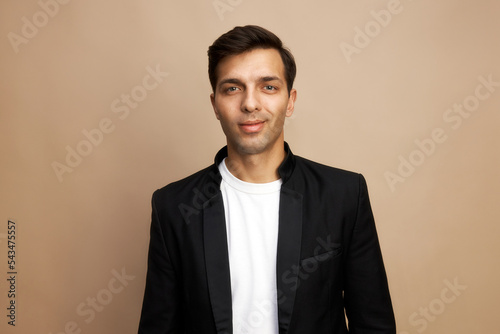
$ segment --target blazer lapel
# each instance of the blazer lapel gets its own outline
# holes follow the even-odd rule
[[[209,292],[217,333],[224,334],[232,334],[232,304],[230,274],[224,208],[222,197],[220,192],[205,203],[204,202],[203,217],[203,231],[206,269]]]
[[[279,217],[278,247],[277,250],[277,280],[278,302],[279,333],[283,334],[287,333],[289,328],[292,314],[297,286],[298,272],[291,269],[298,267],[300,259],[302,228],[302,195],[288,188],[282,187],[280,196]]]

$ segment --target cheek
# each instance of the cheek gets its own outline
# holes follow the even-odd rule
[[[236,122],[234,119],[234,117],[231,117],[231,114],[226,112],[220,112],[218,116],[218,120],[219,120],[223,129],[228,130],[232,129],[233,128],[236,126]]]
[[[239,106],[238,102],[236,98],[226,98],[222,99],[216,100],[215,107],[220,118],[227,119],[229,119],[239,111]]]
[[[288,111],[288,102],[284,102],[283,100],[278,101],[280,102],[275,102],[270,110],[273,110],[274,116],[275,119],[280,120],[286,118]]]

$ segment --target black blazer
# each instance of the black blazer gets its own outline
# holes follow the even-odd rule
[[[277,170],[283,181],[280,194],[279,223],[276,272],[277,278],[279,334],[363,333],[392,334],[396,333],[394,316],[382,257],[365,181],[362,175],[322,165],[294,155],[285,142],[286,158]],[[182,180],[170,184],[154,193],[152,200],[152,219],[146,285],[139,330],[140,334],[190,333],[203,334],[232,334],[232,306],[228,252],[223,201],[220,189],[221,176],[217,166],[227,154],[227,146],[216,155],[214,164]]]

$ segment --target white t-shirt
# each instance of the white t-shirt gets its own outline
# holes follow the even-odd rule
[[[217,166],[222,176],[221,189],[224,204],[228,245],[232,298],[233,322],[233,333],[238,334],[278,334],[278,324],[276,280],[276,258],[277,246],[281,179],[268,183],[251,183],[242,181],[231,174],[227,168],[224,160]]]

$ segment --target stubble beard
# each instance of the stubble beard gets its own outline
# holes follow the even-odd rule
[[[285,116],[282,117],[283,119],[275,120],[281,124],[278,128],[274,127],[275,128],[271,127],[267,129],[264,129],[264,132],[253,135],[246,135],[250,137],[254,136],[256,138],[247,138],[237,137],[234,141],[234,147],[239,154],[244,155],[252,155],[259,154],[264,152],[272,146],[278,139],[283,131],[284,121]]]

